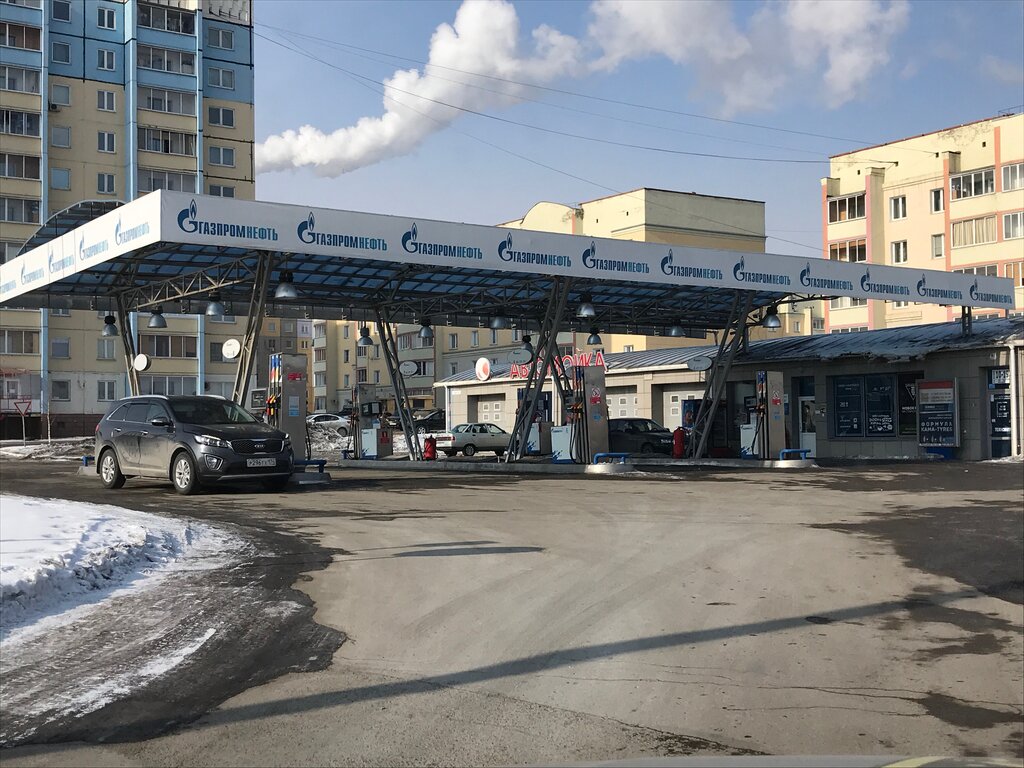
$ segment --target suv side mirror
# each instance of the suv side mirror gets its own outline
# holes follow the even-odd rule
[[[166,417],[158,417],[151,420],[151,425],[155,427],[169,427],[173,425],[170,419]]]

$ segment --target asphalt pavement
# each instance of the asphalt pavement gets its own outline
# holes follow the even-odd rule
[[[185,500],[163,484],[132,482],[116,493],[74,476],[69,465],[1,462],[2,491],[97,501],[225,523],[265,544],[234,584],[248,587],[249,613],[225,619],[239,627],[269,621],[271,629],[191,658],[181,677],[92,714],[92,725],[68,722],[47,737],[72,741],[24,746],[0,752],[7,765],[477,765],[562,763],[685,754],[931,754],[1024,756],[1024,509],[1024,475],[1019,464],[916,464],[790,472],[710,471],[618,477],[552,477],[334,470],[331,488],[281,494],[218,492]],[[277,600],[304,606],[292,626],[275,626],[259,604]],[[92,658],[113,653],[110,641],[99,629],[85,639]],[[39,676],[75,676],[73,661],[54,671],[39,662]],[[242,673],[224,662],[230,657],[245,661]],[[217,590],[217,584],[194,584],[193,591]],[[161,607],[133,606],[137,616]],[[168,690],[185,691],[168,703]]]

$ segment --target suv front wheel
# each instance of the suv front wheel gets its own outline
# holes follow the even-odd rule
[[[181,451],[172,459],[171,472],[171,479],[177,492],[184,495],[190,495],[196,493],[199,489],[199,483],[194,458],[186,451]]]

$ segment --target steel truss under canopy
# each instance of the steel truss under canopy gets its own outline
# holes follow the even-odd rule
[[[669,329],[729,329],[729,336],[768,308],[786,301],[835,296],[1013,309],[1013,288],[1010,279],[759,253],[746,253],[547,233],[203,196],[160,190],[127,204],[86,202],[55,215],[26,244],[19,256],[0,267],[0,305],[107,310],[119,318],[128,362],[135,355],[126,313],[162,307],[165,311],[199,312],[214,292],[230,314],[249,313],[234,393],[242,400],[262,316],[310,318],[483,327],[500,314],[514,327],[552,341],[559,331],[571,330],[661,335]],[[393,337],[383,334],[394,357],[388,359],[393,384],[400,385]],[[286,280],[296,288],[296,298],[275,298],[275,286]],[[593,317],[577,318],[577,309],[586,300],[596,309]],[[509,456],[518,456],[526,434],[514,436]],[[408,438],[411,419],[401,418]],[[716,370],[712,382],[728,373]]]

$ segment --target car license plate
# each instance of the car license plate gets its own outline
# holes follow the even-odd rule
[[[246,465],[248,468],[263,467],[272,467],[276,466],[276,459],[272,458],[251,458],[246,460]]]

